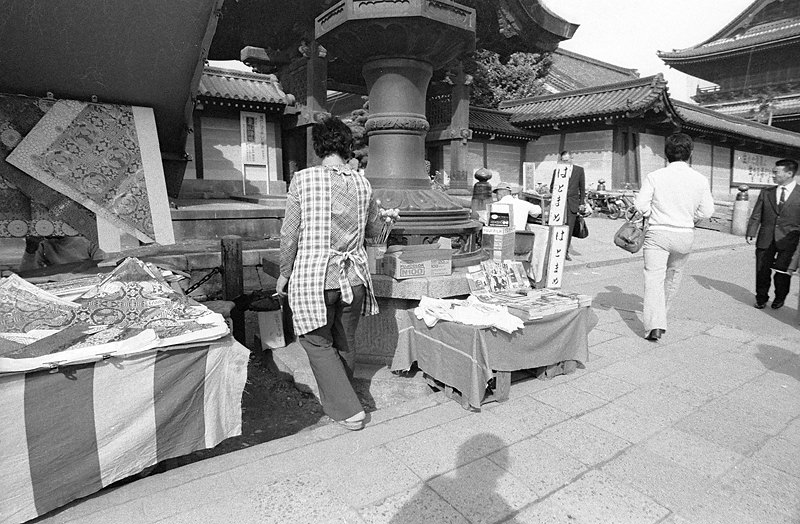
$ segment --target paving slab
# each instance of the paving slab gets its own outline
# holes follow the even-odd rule
[[[601,470],[649,497],[661,505],[673,511],[689,506],[696,502],[699,495],[705,492],[708,486],[708,480],[705,476],[685,468],[670,460],[650,452],[638,445],[627,450],[604,465]]]
[[[640,492],[602,472],[592,470],[575,482],[551,495],[552,501],[569,510],[570,514],[575,516],[579,522],[589,524],[646,524],[658,522],[669,514],[669,510]]]
[[[631,443],[637,443],[669,426],[669,420],[655,413],[647,414],[642,414],[626,408],[612,404],[608,404],[581,416],[577,420],[589,423],[612,434],[622,438]]]
[[[608,432],[580,420],[571,419],[544,430],[538,435],[539,439],[551,445],[560,449],[588,466],[594,466],[611,458],[629,447],[631,443]]]
[[[494,462],[485,457],[461,466],[446,474],[429,480],[427,484],[461,514],[466,515],[473,524],[488,524],[500,521],[537,498],[533,492],[514,476],[507,473],[499,463],[503,465],[508,461],[506,448],[494,454]]]
[[[471,524],[468,520],[426,484],[420,484],[410,489],[387,498],[380,502],[361,508],[360,513],[363,520],[366,524],[389,524],[434,522],[444,524]]]
[[[673,428],[667,428],[650,438],[642,444],[643,448],[675,463],[687,469],[711,479],[718,478],[746,459],[744,456],[718,444],[714,443],[699,436]]]
[[[588,467],[561,450],[537,438],[533,437],[510,446],[487,456],[490,460],[500,466],[530,489],[538,500],[566,485],[586,471]]]

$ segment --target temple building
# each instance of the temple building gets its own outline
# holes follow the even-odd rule
[[[796,63],[800,51],[800,0],[756,0],[736,18],[707,40],[689,48],[658,53],[664,63],[687,74],[714,83],[711,87],[698,87],[694,100],[706,108],[794,131],[800,131],[800,64]]]
[[[281,124],[294,110],[294,96],[286,94],[275,76],[206,66],[199,82],[193,114],[192,140],[187,141],[186,149],[188,161],[181,189],[182,197],[211,192],[248,195],[259,194],[284,194],[286,189],[283,173],[282,138]]]
[[[525,153],[525,162],[533,163],[539,183],[548,183],[560,150],[572,150],[574,162],[585,168],[587,188],[595,188],[601,178],[608,189],[638,188],[644,175],[667,164],[663,150],[665,137],[676,131],[683,131],[694,138],[695,147],[691,162],[694,168],[708,177],[715,199],[728,200],[736,193],[738,184],[748,184],[752,189],[772,184],[771,169],[779,157],[800,157],[800,134],[780,129],[671,99],[663,75],[658,75],[607,85],[501,103],[501,109],[511,114],[509,123],[539,135],[538,139],[528,142]]]
[[[511,113],[505,110],[491,109],[469,106],[469,129],[473,138],[469,139],[467,161],[470,173],[484,167],[497,173],[491,181],[494,185],[501,181],[516,183],[522,178],[528,143],[537,138],[538,134],[511,124]],[[632,80],[640,77],[635,69],[624,68],[577,53],[558,48],[551,53],[552,64],[546,76],[541,80],[544,93],[557,93]],[[437,92],[435,85],[428,93],[427,116],[432,127],[426,138],[426,153],[434,170],[448,170],[450,163],[450,145],[443,133],[450,121],[451,102],[450,93],[447,89]]]

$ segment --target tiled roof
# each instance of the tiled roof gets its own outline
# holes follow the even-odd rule
[[[721,113],[695,105],[671,100],[668,95],[667,84],[662,75],[658,74],[650,77],[594,88],[501,103],[501,108],[513,114],[509,122],[515,125],[532,129],[550,127],[560,124],[576,124],[618,117],[635,118],[649,111],[662,112],[677,125],[687,129],[733,137],[796,149],[800,149],[800,134]]]
[[[673,107],[683,123],[685,128],[701,130],[711,130],[734,136],[750,138],[793,148],[800,149],[800,134],[737,117],[725,114],[698,106],[679,101],[673,101]]]
[[[546,84],[550,84],[556,91],[563,91],[610,84],[638,78],[640,74],[634,69],[628,69],[563,49],[556,49],[552,55],[552,65],[548,74],[544,80]]]
[[[277,79],[274,75],[269,75],[230,70],[212,67],[205,67],[198,88],[197,96],[230,100],[237,100],[262,104],[283,105],[291,104],[293,101],[291,97],[286,95]]]
[[[522,125],[526,127],[549,126],[555,124],[584,122],[617,116],[624,116],[651,109],[659,109],[659,106],[668,105],[667,84],[662,75],[658,74],[653,76],[602,86],[561,93],[504,102],[499,107],[513,113],[510,122],[515,125]]]
[[[527,130],[512,125],[509,121],[511,114],[507,112],[496,110],[470,106],[469,111],[469,127],[476,133],[486,135],[493,135],[499,138],[507,138],[527,140],[539,136]]]
[[[792,19],[778,21],[749,28],[743,33],[730,37],[721,38],[690,48],[668,52],[658,52],[658,56],[667,63],[695,60],[716,55],[748,51],[752,48],[765,46],[782,45],[800,40],[800,16]]]

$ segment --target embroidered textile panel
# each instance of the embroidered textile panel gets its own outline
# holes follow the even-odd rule
[[[122,230],[145,242],[153,242],[155,238],[152,214],[148,197],[141,152],[131,106],[104,104],[91,104],[70,100],[59,100],[53,106],[21,141],[6,160],[35,179],[53,188],[97,214]]]
[[[81,234],[97,244],[97,231],[95,214],[71,199],[28,175],[7,162],[6,158],[51,108],[53,101],[22,96],[0,95],[0,199],[5,205],[0,208],[0,237],[49,236],[73,236]]]

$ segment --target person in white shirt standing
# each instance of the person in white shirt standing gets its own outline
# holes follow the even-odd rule
[[[525,231],[527,222],[529,216],[534,218],[540,216],[542,211],[541,207],[535,204],[519,198],[521,188],[519,185],[500,182],[494,190],[498,203],[506,203],[511,205],[513,216],[513,223],[515,231]]]
[[[746,234],[746,242],[751,243],[756,236],[756,300],[754,307],[762,310],[768,302],[771,279],[774,283],[774,298],[771,306],[774,310],[781,308],[789,292],[791,277],[788,271],[794,253],[800,239],[800,190],[797,190],[795,176],[798,170],[798,162],[791,159],[782,159],[777,162],[772,176],[777,186],[762,189],[759,195],[750,217]],[[772,277],[772,269],[776,271]]]
[[[665,154],[669,163],[667,167],[655,171],[647,175],[635,200],[635,208],[650,220],[643,247],[644,257],[644,299],[643,322],[647,340],[658,341],[667,328],[667,312],[680,283],[682,272],[690,254],[694,239],[694,226],[699,220],[713,216],[714,204],[707,178],[687,165],[693,149],[692,139],[684,133],[675,133],[665,140]]]

